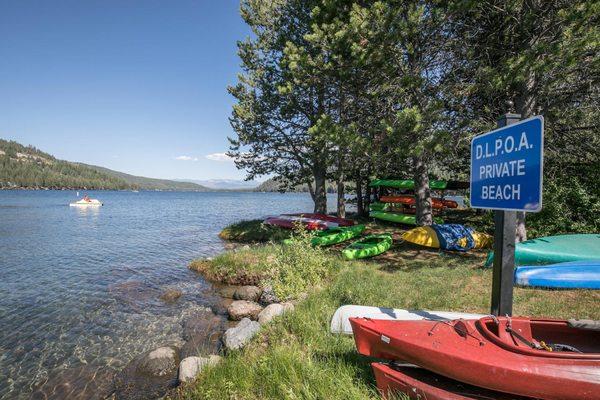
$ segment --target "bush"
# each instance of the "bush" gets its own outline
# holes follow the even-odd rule
[[[269,225],[264,224],[262,220],[248,220],[232,224],[226,227],[220,232],[219,237],[225,240],[247,243],[278,241],[288,238],[291,234],[291,230],[284,229]]]

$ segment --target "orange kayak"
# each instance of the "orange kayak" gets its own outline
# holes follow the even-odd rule
[[[412,206],[416,205],[416,198],[411,195],[392,195],[388,196],[380,196],[380,202],[387,203],[400,203],[405,205]],[[432,206],[434,209],[451,208],[457,208],[458,204],[456,201],[443,199],[434,197],[430,200],[432,200]]]

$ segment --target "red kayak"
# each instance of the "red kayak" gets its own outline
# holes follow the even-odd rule
[[[416,198],[411,195],[391,195],[389,196],[381,196],[379,201],[385,203],[398,203],[410,206],[416,205]],[[436,209],[449,208],[457,208],[459,204],[455,201],[451,200],[447,200],[439,198],[431,198],[432,204],[432,208]]]
[[[294,229],[299,224],[303,225],[307,230],[322,230],[342,226],[349,226],[354,224],[353,221],[322,214],[306,213],[308,214],[285,214],[275,217],[269,217],[263,222],[266,224],[277,226],[288,229]]]
[[[376,320],[364,318],[350,318],[358,351],[364,355],[408,362],[455,380],[491,390],[536,398],[569,400],[598,399],[600,392],[600,331],[597,323],[591,322],[580,327],[573,327],[568,321],[515,317],[485,317],[478,320],[428,321]]]
[[[493,391],[462,383],[414,366],[394,366],[378,363],[371,363],[379,391],[385,399],[396,399],[400,393],[405,394],[409,399],[420,400],[499,400],[525,400],[530,398]]]

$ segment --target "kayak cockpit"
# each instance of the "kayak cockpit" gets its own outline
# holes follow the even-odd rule
[[[476,325],[484,337],[499,346],[512,352],[543,357],[577,359],[600,359],[600,331],[579,328],[571,326],[565,321],[542,319],[537,319],[501,317],[486,317],[479,320]]]

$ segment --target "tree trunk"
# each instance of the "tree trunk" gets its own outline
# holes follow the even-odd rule
[[[337,183],[337,216],[340,218],[345,218],[346,214],[345,203],[345,187],[343,178],[343,174],[339,179]]]
[[[422,157],[413,157],[414,178],[416,201],[416,221],[418,226],[428,226],[433,224],[433,220],[431,202],[431,195],[429,185],[428,169],[426,163]]]
[[[325,167],[321,165],[316,165],[313,170],[313,174],[315,183],[314,198],[314,212],[316,213],[327,214],[327,209],[326,176]]]
[[[357,206],[357,213],[359,216],[363,216],[364,214],[363,194],[362,185],[362,180],[360,176],[358,176],[355,182],[356,186]]]
[[[524,212],[517,212],[516,238],[515,239],[517,243],[522,242],[527,240],[527,234],[525,222],[526,213]]]

